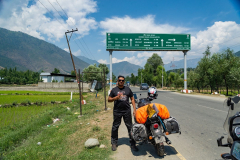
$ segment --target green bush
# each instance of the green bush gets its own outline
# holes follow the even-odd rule
[[[18,105],[17,104],[17,102],[15,101],[11,104],[14,106]]]

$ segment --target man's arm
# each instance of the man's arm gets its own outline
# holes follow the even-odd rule
[[[116,100],[120,99],[120,95],[119,95],[115,97],[110,97],[109,95],[108,99],[108,102],[112,102]]]
[[[133,114],[135,118],[136,112],[136,108],[135,101],[134,97],[130,97],[132,103],[133,109]]]

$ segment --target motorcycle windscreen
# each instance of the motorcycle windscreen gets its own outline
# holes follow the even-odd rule
[[[224,130],[228,133],[228,138],[231,139],[227,141],[230,143],[233,143],[233,141],[230,135],[229,130],[230,122],[230,118],[236,114],[236,113],[240,112],[240,97],[236,96],[234,98],[233,96],[231,102],[234,103],[234,107],[232,111],[231,106],[228,106],[229,110],[228,108],[228,114],[223,126]],[[240,123],[240,118],[236,118],[233,122],[233,124]],[[225,100],[224,103],[225,106],[227,106],[227,100]]]

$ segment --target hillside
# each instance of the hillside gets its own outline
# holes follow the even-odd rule
[[[240,57],[240,51],[239,51],[234,54],[239,57]]]
[[[128,76],[126,75],[130,76],[132,72],[136,77],[138,73],[138,69],[142,67],[134,64],[132,64],[126,61],[122,61],[124,62],[114,63],[112,64],[113,70],[114,75],[118,76],[119,75]],[[98,66],[99,64],[100,63],[95,60],[90,59],[83,56],[76,56],[80,59],[92,65],[96,64]],[[110,66],[108,63],[107,66],[109,69],[110,71]],[[109,75],[108,76],[109,78]]]
[[[28,35],[24,33],[11,31],[1,28],[0,29],[0,67],[17,67],[18,70],[26,70],[28,69],[34,71],[41,71],[50,72],[54,70],[54,68],[58,68],[61,73],[70,73],[73,68],[72,62],[69,53],[52,44],[47,42]],[[79,59],[74,56],[74,62],[76,66],[76,69],[82,69],[88,66],[89,64]]]
[[[166,71],[174,69],[177,69],[184,68],[184,59],[181,60],[172,62],[165,65],[164,66]],[[198,64],[198,63],[201,59],[202,58],[197,58],[195,59],[191,59],[187,60],[187,68],[196,68]],[[176,67],[172,67],[173,63],[175,66]]]
[[[98,67],[99,63],[98,61],[87,58],[84,56],[78,56],[76,57],[87,63],[92,65],[96,64]]]
[[[138,74],[138,69],[142,67],[134,64],[132,64],[126,61],[122,61],[124,62],[114,63],[112,65],[114,75],[119,76],[117,75],[130,76],[131,74],[132,72],[136,77]],[[109,69],[110,67],[109,63],[108,65],[107,65]]]

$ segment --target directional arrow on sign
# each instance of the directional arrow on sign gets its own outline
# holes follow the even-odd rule
[[[175,41],[175,39],[167,39],[170,41]]]
[[[163,41],[165,40],[161,39],[161,44],[163,48]]]

